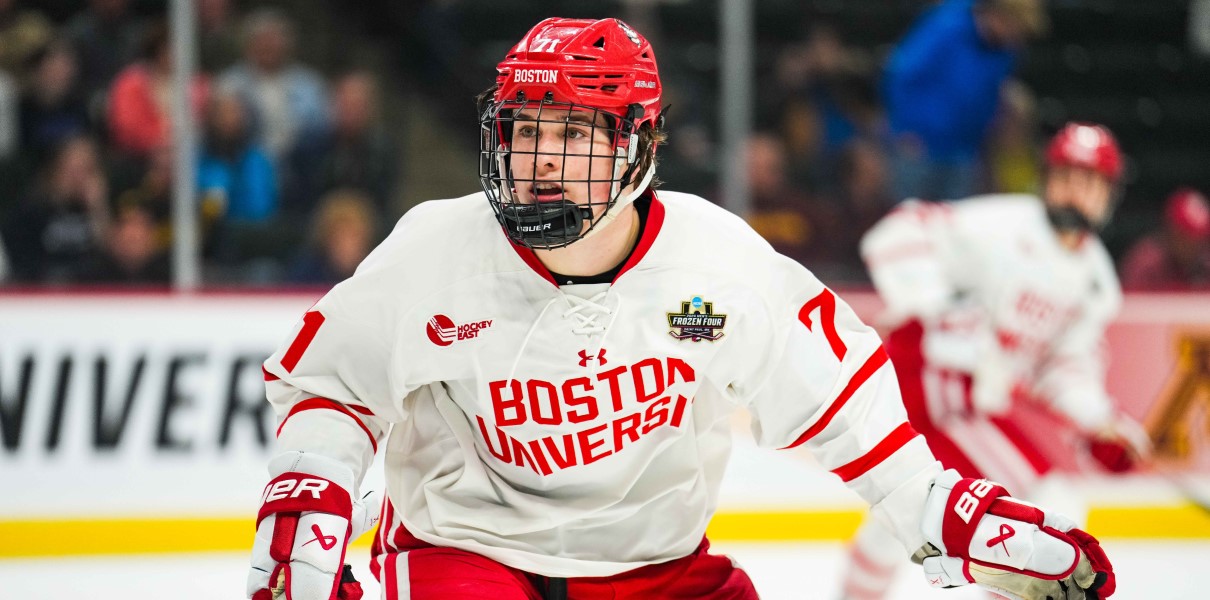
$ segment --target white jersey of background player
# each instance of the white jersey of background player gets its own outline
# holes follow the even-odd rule
[[[1117,469],[1131,445],[1123,436],[1124,418],[1117,415],[1103,385],[1106,367],[1101,346],[1105,328],[1120,308],[1121,292],[1109,255],[1094,232],[1108,219],[1122,166],[1120,151],[1110,132],[1101,126],[1070,123],[1048,145],[1045,200],[1032,195],[990,195],[943,203],[907,200],[863,236],[862,253],[894,329],[886,343],[896,368],[911,422],[944,465],[970,477],[992,477],[1016,494],[1039,498],[1038,481],[1052,468],[1049,459],[1023,431],[1028,427],[1007,413],[1015,397],[1042,399],[1068,417],[1088,438],[1098,440],[1095,455]],[[845,588],[847,597],[873,599],[884,595],[899,557],[888,533],[871,524],[859,532]],[[1065,501],[1065,509],[1081,520],[1082,505]]]
[[[389,598],[757,598],[749,578],[726,558],[709,554],[705,535],[728,457],[731,412],[748,410],[760,445],[778,449],[803,444],[873,506],[873,511],[909,548],[921,548],[926,570],[941,584],[964,584],[968,556],[983,560],[989,575],[1032,598],[1054,582],[991,568],[1001,564],[1066,580],[1072,589],[1099,587],[1112,573],[1094,539],[1078,531],[1043,533],[1042,523],[1069,530],[1059,516],[1022,511],[995,486],[944,473],[908,423],[879,337],[805,268],[777,254],[740,219],[697,197],[652,189],[656,145],[663,138],[658,73],[651,45],[621,21],[548,19],[531,30],[500,64],[498,79],[481,103],[483,193],[423,204],[410,211],[350,279],[338,285],[303,317],[287,343],[265,362],[268,397],[282,421],[254,546],[247,593],[257,600],[271,597],[275,585],[296,600],[360,597],[357,585],[340,579],[345,543],[366,521],[351,498],[385,433],[387,497],[370,565]],[[990,523],[1010,522],[1023,534],[996,546],[984,545]]]

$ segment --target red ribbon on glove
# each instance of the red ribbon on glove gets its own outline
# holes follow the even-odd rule
[[[1004,549],[1006,555],[1010,555],[1008,549],[1006,542],[1009,539],[1016,533],[1014,529],[1007,524],[1001,524],[999,529],[1000,535],[989,540],[986,544],[988,548],[994,547],[997,543],[1003,545]]]

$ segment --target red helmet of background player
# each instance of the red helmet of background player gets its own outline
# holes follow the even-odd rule
[[[1166,201],[1165,214],[1168,223],[1175,229],[1188,238],[1199,240],[1210,239],[1210,203],[1203,194],[1193,188],[1181,188],[1172,193]]]
[[[508,53],[498,65],[494,89],[481,107],[481,182],[500,223],[514,243],[535,248],[558,248],[576,241],[613,218],[621,207],[635,199],[649,184],[653,168],[640,172],[643,155],[652,152],[654,145],[640,148],[640,129],[659,129],[661,85],[654,53],[648,41],[619,19],[600,20],[549,18],[534,26]],[[569,201],[522,204],[515,201],[516,184],[532,181],[510,171],[512,119],[523,108],[540,120],[544,111],[557,114],[560,110],[586,111],[605,116],[615,155],[613,172],[592,174],[576,183],[610,182],[609,198],[589,198],[587,204],[577,205]],[[637,184],[632,192],[625,192],[631,184]]]
[[[1105,127],[1097,124],[1072,122],[1065,125],[1052,139],[1046,151],[1046,160],[1049,167],[1059,166],[1080,167],[1095,170],[1114,183],[1119,182],[1123,168],[1123,157],[1117,142],[1112,133]]]

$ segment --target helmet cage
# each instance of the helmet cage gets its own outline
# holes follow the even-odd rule
[[[536,249],[550,249],[564,247],[584,237],[599,224],[634,182],[640,165],[638,123],[644,112],[640,104],[629,105],[626,116],[578,103],[556,101],[553,93],[547,92],[541,100],[528,100],[522,92],[518,92],[516,98],[488,103],[480,116],[481,137],[479,174],[482,187],[498,220],[513,244]],[[542,183],[558,184],[564,191],[568,183],[585,184],[588,197],[579,203],[570,200],[521,202],[517,190],[522,186],[534,186],[538,181],[537,172],[540,156],[559,155],[564,168],[568,158],[582,158],[588,161],[587,175],[582,179],[568,179],[561,170],[559,179],[541,179]],[[540,147],[543,125],[554,124],[565,127],[578,122],[567,118],[576,113],[590,117],[594,136],[605,133],[612,149],[610,154],[593,153],[593,144],[589,143],[587,153],[568,150],[568,136],[562,136],[562,154]],[[519,121],[537,128],[539,137],[532,147],[519,150],[514,147],[513,130]],[[519,154],[531,155],[533,166],[529,173],[513,173],[512,157]],[[610,183],[608,197],[593,197],[593,184]],[[612,158],[608,172],[602,173],[599,167],[594,171],[593,164],[597,158]]]

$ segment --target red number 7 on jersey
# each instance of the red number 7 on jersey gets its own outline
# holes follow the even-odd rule
[[[303,325],[296,337],[283,356],[280,362],[287,372],[292,372],[303,354],[314,338],[319,328],[326,319],[319,311],[309,311],[303,315]]]
[[[825,336],[838,360],[842,361],[847,351],[847,347],[841,339],[836,329],[835,321],[836,309],[836,299],[833,293],[825,287],[822,292],[803,305],[798,314],[798,318],[809,330],[813,331],[813,323],[810,315],[814,310],[819,309],[822,328]]]

